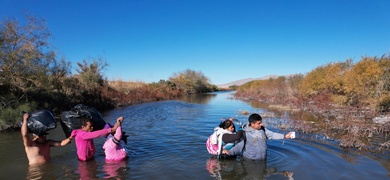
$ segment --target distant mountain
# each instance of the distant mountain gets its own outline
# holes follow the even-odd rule
[[[275,75],[267,75],[269,76],[265,76],[260,78],[250,78],[238,80],[228,83],[225,84],[217,85],[219,88],[228,88],[230,86],[235,86],[233,85],[239,86],[251,81],[258,80],[262,80],[272,78],[276,78],[279,76]]]

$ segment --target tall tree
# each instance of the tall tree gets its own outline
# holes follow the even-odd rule
[[[173,82],[177,88],[182,90],[183,91],[187,94],[191,94],[207,92],[213,91],[214,88],[210,85],[209,80],[201,71],[197,72],[193,70],[188,69],[182,72],[176,73],[174,73],[169,79],[169,81]]]
[[[91,58],[88,62],[85,58],[82,63],[80,62],[77,63],[78,67],[79,68],[75,70],[79,73],[78,76],[79,76],[82,83],[87,90],[95,89],[99,87],[104,85],[104,83],[103,70],[109,65],[100,57],[96,59],[95,58]]]
[[[346,73],[345,77],[346,81],[345,90],[347,94],[348,100],[349,105],[370,106],[375,109],[375,105],[378,98],[377,90],[378,90],[379,81],[383,74],[383,69],[380,68],[377,57],[364,57],[359,61]]]
[[[60,83],[54,84],[52,82],[58,82],[61,78],[65,78],[69,72],[70,64],[63,59],[60,61],[56,61],[56,54],[49,42],[50,33],[47,28],[44,20],[40,21],[31,16],[26,16],[27,20],[25,24],[19,24],[18,20],[6,18],[0,22],[0,108],[0,120],[7,121],[6,123],[11,120],[4,120],[5,118],[13,120],[19,112],[17,112],[24,103],[29,103],[29,106],[34,106],[34,101],[42,101],[50,100],[51,92],[61,89]],[[13,112],[6,114],[7,110],[12,108]],[[49,97],[43,98],[41,95]]]
[[[26,92],[29,90],[45,89],[53,86],[50,86],[52,76],[59,77],[64,77],[69,73],[70,63],[64,60],[60,61],[56,61],[56,54],[49,43],[48,40],[51,34],[47,29],[45,25],[45,21],[38,21],[35,17],[27,16],[27,22],[25,25],[21,25],[14,19],[6,19],[0,23],[0,66],[2,78],[0,80],[0,85],[7,86],[13,91],[19,91]]]

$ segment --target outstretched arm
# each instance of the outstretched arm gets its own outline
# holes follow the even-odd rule
[[[70,141],[74,138],[71,136],[70,137],[65,139],[61,141],[55,141],[51,140],[49,141],[50,145],[50,146],[55,147],[59,147],[64,146],[70,143],[72,142]]]
[[[269,130],[266,128],[265,129],[265,133],[267,137],[267,139],[284,139],[285,137],[285,135],[281,133],[273,132]]]
[[[33,141],[32,140],[28,133],[27,120],[29,116],[28,112],[27,114],[26,112],[23,116],[23,122],[21,128],[21,134],[23,139],[23,143],[25,147],[31,146]]]
[[[243,130],[239,130],[237,133],[233,134],[227,134],[227,133],[222,135],[222,141],[225,143],[231,143],[237,141],[241,139],[243,135]]]

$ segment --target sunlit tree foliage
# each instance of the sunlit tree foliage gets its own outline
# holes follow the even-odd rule
[[[102,58],[96,58],[98,59],[91,58],[90,62],[84,59],[82,63],[80,62],[77,63],[78,67],[77,71],[80,78],[81,83],[84,85],[85,89],[90,90],[98,88],[99,86],[103,86],[105,81],[103,77],[102,72],[108,65]]]
[[[48,41],[50,34],[47,29],[44,21],[39,21],[31,16],[27,16],[27,23],[21,25],[16,19],[6,19],[0,22],[0,86],[1,102],[0,107],[2,114],[0,114],[0,120],[4,120],[6,116],[11,116],[9,118],[14,119],[19,115],[17,111],[21,107],[30,106],[34,109],[36,99],[44,99],[43,104],[37,104],[40,106],[44,105],[48,102],[62,99],[58,93],[62,88],[60,83],[63,78],[67,76],[69,72],[70,64],[64,60],[57,61],[55,52]],[[13,113],[4,114],[8,108],[14,109]],[[7,121],[5,124],[12,126],[16,125]],[[29,102],[29,105],[24,105]]]
[[[281,76],[276,78],[272,78],[263,80],[258,80],[252,81],[240,86],[237,90],[236,96],[240,96],[243,97],[248,96],[252,99],[260,99],[265,102],[272,103],[280,103],[290,101],[292,101],[297,98],[298,94],[299,94],[299,90],[298,85],[299,87],[303,78],[303,74],[295,74],[297,75],[285,76]]]
[[[193,70],[188,69],[184,71],[183,72],[175,73],[169,79],[170,82],[174,83],[175,87],[184,92],[187,94],[191,94],[209,92],[215,91],[216,87],[212,85],[209,83],[209,79],[201,72],[197,72]]]
[[[281,77],[274,79],[255,81],[247,83],[238,88],[236,96],[242,96],[259,99],[272,103],[279,102],[284,102],[301,99],[302,103],[306,103],[310,101],[326,106],[338,105],[359,108],[368,108],[374,111],[390,111],[390,60],[389,55],[385,55],[380,58],[374,57],[364,57],[355,64],[349,59],[343,62],[337,62],[317,67],[306,75],[295,75],[289,78]]]
[[[59,115],[63,110],[67,110],[79,103],[94,107],[100,110],[104,110],[122,105],[167,99],[185,94],[208,92],[216,90],[217,87],[208,83],[208,78],[201,73],[190,70],[175,75],[171,80],[148,84],[140,82],[136,83],[117,81],[110,82],[103,76],[103,70],[109,65],[101,58],[94,58],[84,59],[78,63],[77,74],[71,75],[70,72],[71,64],[65,59],[58,60],[54,49],[49,43],[50,34],[46,27],[45,21],[39,21],[31,16],[27,16],[27,24],[21,25],[14,19],[6,19],[0,22],[0,130],[18,127],[20,119],[20,111],[33,111],[39,109],[47,109],[52,110],[55,115]]]

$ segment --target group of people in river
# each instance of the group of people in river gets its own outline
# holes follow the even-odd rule
[[[243,157],[247,159],[258,160],[262,160],[266,159],[267,155],[267,148],[266,139],[277,139],[292,138],[293,132],[290,132],[284,135],[284,134],[273,132],[262,126],[262,117],[258,114],[254,113],[249,116],[248,122],[244,124],[240,130],[236,131],[232,118],[229,118],[220,123],[220,125],[214,129],[214,133],[210,136],[206,142],[206,147],[210,154],[215,155],[219,158],[225,158],[234,157],[239,154]]]
[[[27,122],[30,115],[28,112],[23,115],[23,119],[21,129],[21,133],[26,154],[30,165],[37,164],[42,164],[50,161],[50,147],[59,147],[64,146],[70,143],[75,138],[78,158],[81,161],[86,161],[90,160],[94,157],[96,150],[93,139],[106,136],[106,140],[103,146],[105,153],[105,159],[108,161],[120,161],[125,160],[128,156],[122,141],[122,131],[121,124],[125,118],[121,117],[117,118],[116,123],[112,126],[108,123],[104,128],[100,130],[93,131],[93,121],[87,117],[83,117],[81,120],[81,129],[77,129],[73,130],[70,136],[61,141],[49,140],[46,139],[46,134],[33,134],[33,139],[29,134]]]
[[[81,129],[74,129],[69,137],[61,141],[47,140],[45,134],[37,135],[33,133],[33,139],[29,136],[27,122],[30,113],[23,114],[23,120],[21,128],[21,132],[28,160],[30,165],[35,164],[41,164],[50,160],[50,147],[58,147],[68,145],[74,138],[76,144],[78,161],[87,161],[93,159],[96,151],[93,139],[106,136],[106,140],[103,146],[106,161],[121,161],[128,158],[123,142],[121,141],[123,134],[121,124],[125,118],[119,116],[114,125],[106,124],[104,128],[100,130],[93,131],[93,121],[87,117],[81,118]],[[262,118],[259,114],[253,113],[248,118],[248,122],[237,130],[231,117],[221,122],[219,126],[214,129],[214,133],[206,140],[206,147],[210,154],[215,155],[219,158],[225,158],[234,157],[240,154],[244,159],[263,160],[267,158],[267,139],[278,139],[291,138],[293,132],[284,134],[273,132],[262,126]]]

